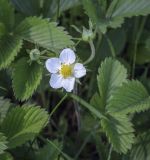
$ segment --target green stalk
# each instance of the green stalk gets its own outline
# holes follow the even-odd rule
[[[108,157],[107,160],[110,160],[111,158],[112,149],[112,145],[111,144],[109,151]]]
[[[90,40],[89,43],[91,50],[91,54],[89,58],[83,63],[84,65],[89,63],[94,59],[95,55],[95,47],[92,40]]]
[[[49,114],[50,119],[53,114],[58,108],[63,101],[67,98],[67,93],[59,102],[53,109],[50,114],[50,116]]]
[[[141,19],[141,24],[137,33],[137,35],[135,39],[134,50],[133,60],[132,69],[132,78],[134,78],[135,70],[136,56],[138,43],[140,39],[141,35],[143,31],[143,30],[146,20],[147,17],[143,17],[142,21]]]
[[[111,53],[113,58],[117,57],[116,56],[115,50],[111,41],[108,37],[108,36],[105,35],[107,41],[110,48]]]

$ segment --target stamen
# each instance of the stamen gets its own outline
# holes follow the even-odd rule
[[[72,74],[72,67],[69,65],[64,64],[61,66],[60,73],[64,78],[70,77]]]

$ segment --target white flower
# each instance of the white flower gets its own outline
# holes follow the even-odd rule
[[[75,78],[80,78],[86,75],[86,70],[82,63],[75,63],[76,57],[74,51],[68,48],[65,49],[61,51],[59,58],[51,58],[46,61],[46,66],[47,70],[51,73],[50,84],[51,87],[56,89],[61,88],[63,87],[67,92],[71,92],[73,90],[75,82]]]

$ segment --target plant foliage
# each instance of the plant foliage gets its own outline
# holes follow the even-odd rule
[[[4,120],[2,124],[1,131],[7,136],[8,142],[8,146],[9,148],[13,148],[22,144],[29,140],[32,140],[41,130],[47,124],[48,120],[48,116],[47,112],[43,109],[41,109],[38,107],[31,105],[29,106],[25,105],[22,107],[17,107],[11,110],[8,114]]]
[[[57,27],[56,23],[52,22],[47,21],[49,20],[44,20],[40,18],[34,17],[28,17],[30,18],[26,18],[16,29],[16,33],[24,39],[31,42],[36,44],[40,46],[50,50],[56,52],[65,47],[73,45],[73,43],[71,40],[71,38],[67,33],[64,29],[63,27]]]
[[[1,155],[4,151],[5,150],[7,149],[7,139],[4,135],[4,134],[0,132],[0,153]]]
[[[22,59],[18,61],[15,65],[14,70],[12,74],[13,84],[13,89],[16,97],[21,100],[25,100],[29,98],[31,96],[38,86],[39,85],[42,78],[42,66],[36,62],[32,62],[30,65],[28,62],[28,58],[22,58]]]
[[[95,94],[93,97],[91,101],[92,105],[96,107],[98,110],[98,105],[102,113],[107,117],[102,118],[101,123],[102,126],[107,135],[110,142],[114,149],[118,152],[127,153],[128,150],[131,149],[132,145],[134,142],[134,136],[133,132],[134,132],[133,126],[128,116],[126,115],[129,113],[133,113],[137,112],[144,111],[150,107],[149,104],[149,95],[148,93],[142,84],[138,81],[131,81],[127,80],[127,73],[126,68],[122,66],[120,62],[114,59],[110,58],[106,58],[104,62],[102,62],[100,67],[99,70],[99,74],[97,78],[98,82],[99,94],[101,95]]]

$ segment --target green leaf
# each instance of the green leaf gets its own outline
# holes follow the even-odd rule
[[[130,153],[130,159],[128,160],[149,160],[150,158],[150,154],[149,150],[150,146],[150,133],[149,131],[147,132],[142,134],[138,134],[140,135],[138,136],[135,144],[132,149]]]
[[[61,153],[66,160],[73,160],[73,159],[61,150],[60,146],[57,145],[59,144],[55,142],[55,143],[47,139],[48,144],[55,148],[59,153]]]
[[[62,0],[58,1],[54,0],[46,0],[45,2],[44,0],[43,11],[45,16],[48,17],[54,17],[52,16],[56,15],[58,8],[58,2],[59,4],[59,12],[62,12],[71,8],[79,5],[80,3],[80,1],[78,0]]]
[[[106,27],[108,24],[106,23],[108,23],[106,19],[105,18],[106,2],[97,0],[82,0],[83,6],[86,12],[86,13],[92,21],[94,25],[95,23],[97,27],[101,29],[100,30],[104,33],[106,32]]]
[[[114,10],[110,12],[110,10],[107,14],[111,15],[112,18],[125,17],[130,17],[142,15],[146,15],[150,14],[150,1],[146,0],[124,0],[126,1],[122,0],[115,0],[111,3],[114,5],[113,3],[114,1],[116,2]],[[111,5],[110,6],[111,8]]]
[[[27,106],[26,105],[22,107],[16,107],[11,110],[7,115],[2,124],[1,130],[8,138],[8,142],[9,140],[8,146],[9,148],[13,148],[22,144],[29,140],[33,139],[41,130],[42,129],[44,128],[48,121],[48,116],[47,112],[39,107],[33,105]]]
[[[124,18],[129,17],[129,18],[134,16],[147,15],[150,13],[150,1],[144,0],[113,0],[108,9],[106,15],[106,20],[107,18],[109,22],[107,27],[106,25],[106,28],[109,27],[115,28],[120,27],[124,20]]]
[[[7,113],[9,108],[11,105],[10,101],[7,99],[3,99],[3,97],[0,97],[0,124],[2,122],[5,117]]]
[[[6,35],[0,38],[0,69],[5,68],[9,65],[11,64],[11,63],[17,55],[20,50],[22,46],[22,40],[18,37],[17,36],[15,37],[11,35]]]
[[[42,78],[42,73],[43,69],[42,65],[41,65],[36,62],[32,62],[30,65],[28,62],[28,58],[21,58],[16,62],[13,73],[12,72],[12,76],[13,82],[12,80],[13,85],[13,89],[16,97],[17,98],[21,100],[26,100],[30,97],[31,97],[34,92],[37,88],[40,83],[40,82]]]
[[[96,108],[97,109],[103,112],[104,111],[104,107],[102,103],[102,100],[99,94],[97,93],[95,93],[92,97],[90,101],[90,104]]]
[[[134,133],[133,135],[134,130],[132,126],[132,124],[129,120],[126,115],[116,114],[112,115],[114,116],[110,115],[109,115],[107,119],[103,119],[101,120],[101,124],[103,129],[106,133],[107,137],[108,137],[109,141],[113,147],[114,150],[120,153],[127,153],[128,150],[131,149],[132,144],[134,143]]]
[[[110,58],[106,58],[105,61],[102,62],[100,67],[99,70],[99,75],[97,77],[99,92],[102,99],[102,103],[104,107],[109,103],[111,96],[116,89],[118,87],[122,85],[122,83],[126,81],[127,76],[127,72],[123,65],[118,61],[114,59]]]
[[[35,17],[31,17],[27,18],[18,26],[16,30],[17,34],[21,36],[24,39],[33,43],[37,44],[42,47],[46,48],[52,51],[57,52],[62,49],[66,47],[69,47],[73,45],[73,43],[71,40],[71,35],[70,37],[66,31],[65,32],[63,27],[57,27],[56,23],[52,22],[49,22],[48,20]]]
[[[105,4],[102,3],[102,1],[94,0],[88,1],[90,0],[83,0],[83,4],[84,8],[85,9],[88,16],[90,17],[94,24],[96,24],[99,29],[100,29],[102,33],[106,33],[108,27],[115,28],[120,27],[124,21],[124,18],[129,17],[144,15],[148,15],[150,12],[150,1],[146,0],[113,0],[109,7],[108,8],[106,12],[106,9]]]
[[[134,81],[129,81],[126,83],[125,83],[119,88],[115,91],[111,99],[107,108],[108,110],[108,112],[119,113],[126,113],[124,114],[131,113],[140,112],[150,108],[150,97],[147,91],[144,87],[139,81],[136,81],[132,80]]]
[[[12,6],[8,0],[0,0],[0,22],[4,23],[5,27],[9,30],[11,30],[14,24],[14,10]]]
[[[8,149],[7,148],[7,142],[6,138],[3,133],[0,132],[0,154],[4,153],[4,150]]]
[[[48,143],[42,148],[41,148],[36,156],[36,160],[51,160],[49,159],[53,160],[56,160],[58,157],[60,153],[60,152],[49,143]],[[56,146],[60,147],[61,146],[59,142],[58,144],[58,141],[55,141],[53,142]]]
[[[14,160],[10,153],[6,152],[0,155],[1,157],[0,156],[1,160]]]
[[[11,0],[14,5],[18,11],[20,11],[26,15],[29,16],[39,15],[40,13],[40,0]]]

